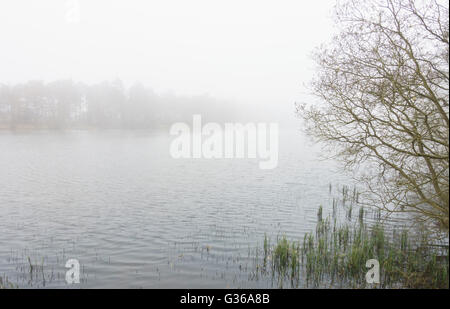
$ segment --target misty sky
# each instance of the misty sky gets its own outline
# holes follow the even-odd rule
[[[159,93],[170,92],[182,95],[208,94],[212,96],[237,102],[278,106],[291,110],[294,100],[302,100],[302,84],[311,78],[313,65],[310,56],[312,49],[329,39],[332,33],[331,18],[334,0],[306,1],[216,0],[165,0],[153,1],[121,0],[79,0],[81,20],[77,23],[67,23],[67,2],[74,2],[63,0],[1,0],[0,5],[0,83],[16,83],[34,79],[49,81],[68,78],[89,83],[120,78],[128,85],[138,80]]]

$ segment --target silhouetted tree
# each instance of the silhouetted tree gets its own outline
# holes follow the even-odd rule
[[[47,84],[41,81],[30,81],[26,83],[11,86],[5,85],[0,86],[0,127],[61,128],[78,128],[82,127],[109,128],[152,129],[168,127],[173,123],[179,121],[191,121],[193,113],[201,113],[212,121],[215,116],[223,118],[227,115],[231,117],[230,108],[208,96],[192,97],[185,97],[170,95],[159,96],[150,89],[138,83],[126,89],[121,80],[107,81],[92,85],[76,83],[71,80],[59,80]]]

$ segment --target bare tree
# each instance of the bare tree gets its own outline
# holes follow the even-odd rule
[[[299,106],[298,112],[305,121],[307,132],[330,147],[343,161],[346,167],[354,169],[357,178],[364,182],[372,205],[382,207],[390,211],[407,211],[416,213],[421,220],[435,223],[448,232],[449,224],[449,30],[448,7],[432,1],[384,0],[354,0],[336,5],[336,20],[339,31],[330,44],[321,48],[314,54],[318,65],[318,73],[311,86],[313,91],[320,99],[321,103],[311,106]]]

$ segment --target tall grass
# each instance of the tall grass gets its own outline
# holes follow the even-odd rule
[[[4,277],[0,276],[0,290],[3,289],[10,289],[17,288],[17,286],[11,282],[9,281],[8,277],[2,278]]]
[[[274,245],[270,246],[270,240],[265,235],[264,246],[264,259],[263,267],[257,267],[258,271],[271,274],[281,288],[288,281],[292,287],[298,287],[303,284],[309,287],[385,288],[449,288],[448,261],[448,246],[434,246],[432,240],[425,231],[418,231],[418,236],[411,238],[408,230],[387,229],[381,220],[378,211],[375,216],[376,220],[370,224],[364,223],[365,209],[360,207],[357,222],[347,221],[341,225],[334,216],[323,219],[323,209],[321,205],[317,214],[318,221],[314,232],[305,234],[302,240],[289,241],[285,236],[277,239]],[[380,280],[378,284],[366,282],[366,274],[368,270],[365,263],[372,258],[378,260],[380,267]],[[347,208],[346,218],[351,217],[351,212],[354,204]],[[348,192],[344,188],[343,195],[348,197]],[[353,193],[354,198],[358,197],[357,193]],[[333,201],[333,214],[335,212]]]

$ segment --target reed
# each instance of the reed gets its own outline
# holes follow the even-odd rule
[[[356,222],[347,221],[340,225],[335,216],[323,218],[323,209],[320,205],[317,214],[318,221],[314,232],[305,234],[302,240],[288,240],[286,236],[279,238],[272,247],[269,240],[265,235],[264,246],[264,268],[258,268],[268,270],[272,277],[277,279],[278,286],[282,287],[286,282],[290,282],[291,287],[298,287],[302,284],[313,287],[387,288],[449,288],[448,263],[448,244],[443,246],[435,246],[425,230],[415,231],[417,236],[411,238],[409,230],[387,229],[384,223],[380,220],[381,216],[380,212],[374,213],[375,221],[369,224],[364,223],[364,218],[367,212],[362,206],[359,210],[359,216]],[[372,258],[378,260],[380,265],[380,284],[367,283],[365,276],[368,270],[365,263]],[[359,195],[354,191],[350,198],[348,188],[344,187],[342,192],[345,202],[356,199]],[[346,218],[351,217],[351,204],[347,209]],[[336,211],[333,199],[333,214]]]
[[[18,286],[9,281],[8,277],[2,278],[4,277],[0,276],[0,290],[3,289],[16,289],[17,287]]]

